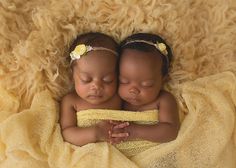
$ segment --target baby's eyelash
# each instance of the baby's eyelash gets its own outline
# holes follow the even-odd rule
[[[92,81],[92,79],[88,78],[85,79],[81,78],[80,79],[81,81],[85,83],[88,83]]]
[[[103,82],[108,83],[108,84],[113,82],[113,80],[103,80]]]
[[[120,79],[119,83],[122,84],[128,84],[130,82],[126,81],[121,81]]]

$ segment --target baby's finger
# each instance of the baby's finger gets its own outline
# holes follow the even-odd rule
[[[111,136],[113,138],[124,138],[129,136],[129,133],[112,133]]]
[[[129,122],[125,122],[121,123],[113,127],[113,129],[124,128],[128,126],[129,126]]]

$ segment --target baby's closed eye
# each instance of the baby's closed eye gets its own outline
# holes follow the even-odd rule
[[[91,78],[87,76],[80,76],[80,80],[84,83],[88,83],[92,81],[92,78]]]
[[[119,83],[122,84],[128,84],[129,82],[129,80],[124,78],[119,78]]]
[[[141,81],[141,86],[144,87],[151,87],[155,84],[154,83],[153,81],[143,81],[142,83]]]
[[[114,77],[112,76],[107,76],[102,79],[105,83],[112,83],[114,81]]]

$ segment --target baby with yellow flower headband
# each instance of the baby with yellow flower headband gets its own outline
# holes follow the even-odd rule
[[[125,128],[125,131],[130,135],[125,139],[128,140],[141,139],[160,143],[161,142],[167,142],[176,139],[180,125],[176,100],[172,94],[163,89],[163,85],[167,76],[170,63],[172,57],[172,53],[170,48],[162,38],[155,34],[143,33],[138,33],[130,36],[121,42],[120,47],[120,51],[119,82],[120,82],[118,91],[120,96],[124,101],[124,110],[135,111],[157,110],[159,122],[153,125],[138,125],[134,123],[129,123],[129,125],[125,126],[126,123],[122,123],[115,126],[114,129]],[[114,138],[122,136],[118,133],[113,133],[110,135]]]
[[[86,33],[77,37],[70,47],[70,56],[71,60],[70,67],[71,65],[74,84],[74,90],[63,97],[61,105],[60,123],[64,140],[75,145],[81,146],[90,143],[102,141],[112,142],[114,143],[116,139],[121,141],[121,138],[111,138],[109,135],[109,131],[115,125],[110,121],[103,121],[92,127],[81,128],[77,126],[77,119],[76,113],[88,109],[110,109],[117,110],[121,109],[121,100],[117,93],[118,75],[118,62],[119,58],[118,51],[118,45],[110,36],[100,33]],[[120,132],[123,137],[129,136],[121,128]],[[121,124],[126,125],[126,122]]]

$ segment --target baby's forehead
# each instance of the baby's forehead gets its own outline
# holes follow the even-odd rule
[[[160,55],[157,54],[159,53],[153,52],[146,52],[133,49],[127,49],[122,53],[121,57],[121,61],[120,64],[133,64],[139,66],[148,66],[152,67],[161,66],[162,64],[162,60]]]
[[[94,56],[94,58],[91,58],[91,56],[86,57],[88,58],[81,58],[79,61],[78,59],[75,68],[74,66],[74,71],[77,73],[81,73],[81,72],[89,74],[103,74],[114,73],[116,70],[116,60],[112,59],[108,59],[110,58],[108,57],[103,58],[105,57]]]

